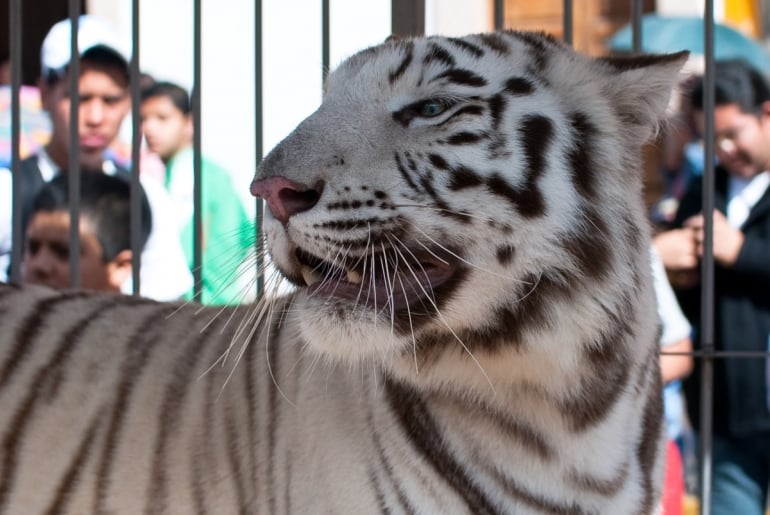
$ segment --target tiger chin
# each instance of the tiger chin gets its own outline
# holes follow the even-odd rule
[[[663,477],[664,442],[655,303],[651,285],[648,229],[641,196],[641,146],[655,135],[687,54],[592,59],[543,34],[507,31],[456,38],[438,37],[391,40],[350,57],[328,76],[321,106],[263,159],[250,190],[265,201],[264,240],[274,266],[296,289],[285,297],[264,296],[256,305],[221,309],[31,287],[0,286],[0,513],[171,513],[657,514]]]

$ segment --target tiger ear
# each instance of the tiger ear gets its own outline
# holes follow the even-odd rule
[[[624,121],[630,125],[635,134],[635,139],[646,141],[655,135],[665,116],[666,109],[678,84],[686,77],[681,71],[690,54],[687,50],[672,54],[647,54],[624,57],[607,57],[598,59],[602,66],[607,77],[607,87],[616,107]]]

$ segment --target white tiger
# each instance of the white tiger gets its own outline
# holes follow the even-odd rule
[[[267,203],[264,231],[273,263],[298,288],[291,296],[223,310],[80,292],[0,285],[0,514],[66,513],[445,514],[647,514],[657,512],[663,474],[663,441],[656,316],[650,277],[647,225],[641,199],[640,146],[654,134],[687,53],[620,59],[591,59],[540,33],[502,32],[455,38],[438,37],[392,40],[354,55],[329,75],[322,105],[264,159],[250,189]]]

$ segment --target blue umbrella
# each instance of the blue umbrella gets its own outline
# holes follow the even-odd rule
[[[699,17],[665,17],[654,14],[643,15],[641,26],[641,51],[649,53],[669,53],[688,49],[695,54],[704,55],[704,19]],[[766,74],[770,76],[770,53],[757,41],[728,26],[714,23],[714,51],[715,59],[742,58]],[[633,50],[632,28],[629,23],[609,38],[609,49],[616,51],[629,52]]]

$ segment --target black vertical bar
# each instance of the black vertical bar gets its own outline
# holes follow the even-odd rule
[[[68,177],[69,185],[70,231],[70,283],[73,288],[79,287],[81,283],[80,270],[79,211],[80,197],[80,168],[79,129],[79,97],[80,57],[78,41],[80,6],[80,0],[69,0],[69,15],[71,26],[70,61],[68,70],[69,80],[70,103],[69,146]]]
[[[255,137],[256,169],[261,163],[263,155],[263,69],[262,58],[262,0],[255,0],[255,126]],[[261,226],[264,212],[263,199],[256,197],[256,218],[255,229],[256,243],[255,247],[256,257],[257,298],[264,294],[265,250],[261,236]]]
[[[330,13],[329,0],[322,0],[322,78],[322,85],[325,81],[330,69]]]
[[[504,26],[504,0],[494,0],[494,26],[495,30],[502,30]]]
[[[20,156],[20,104],[22,48],[22,5],[21,0],[11,0],[9,7],[9,23],[10,27],[9,36],[9,53],[11,68],[11,155],[12,185],[12,239],[10,280],[17,283],[21,281],[22,237],[22,204]]]
[[[564,0],[563,5],[564,16],[563,17],[563,41],[569,45],[573,45],[574,36],[573,35],[573,21],[574,17],[573,10],[573,4],[572,0]]]
[[[642,49],[642,23],[643,9],[642,0],[632,0],[632,7],[632,49],[634,53],[640,53]]]
[[[140,277],[142,239],[141,234],[142,219],[140,175],[141,171],[140,148],[141,139],[140,88],[140,13],[139,0],[132,0],[132,58],[130,64],[130,75],[132,110],[132,127],[131,160],[132,165],[131,176],[131,226],[130,241],[132,252],[132,271],[133,293],[136,296],[140,295],[141,288]]]
[[[392,0],[391,7],[391,16],[392,34],[401,36],[423,35],[425,31],[425,0]]]
[[[201,51],[202,23],[201,0],[194,0],[193,30],[194,46],[193,54],[194,64],[193,73],[194,77],[193,82],[194,86],[192,94],[193,106],[193,128],[194,132],[193,145],[193,175],[194,179],[193,192],[193,272],[194,282],[193,293],[195,300],[201,301],[202,281],[202,186],[201,176],[202,156],[202,132],[201,128],[202,112],[202,92],[201,75],[202,55]]]
[[[704,12],[704,55],[705,63],[703,112],[705,112],[703,192],[702,200],[704,220],[704,252],[701,263],[701,317],[700,324],[702,357],[700,436],[701,466],[701,514],[710,515],[711,491],[713,407],[714,335],[714,267],[713,244],[713,213],[715,202],[714,182],[715,146],[713,116],[715,105],[714,80],[714,11],[713,0],[706,0]]]

